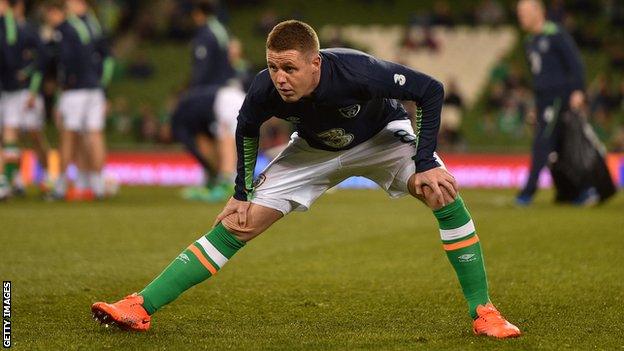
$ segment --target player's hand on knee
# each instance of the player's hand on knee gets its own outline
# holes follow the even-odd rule
[[[445,169],[441,167],[437,167],[432,169],[412,175],[409,180],[408,187],[411,194],[416,197],[422,199],[423,197],[428,206],[434,208],[442,207],[452,202],[457,197],[458,186],[454,177]]]
[[[224,219],[228,216],[232,214],[237,214],[238,224],[241,228],[245,228],[247,224],[247,214],[251,203],[247,201],[241,201],[231,197],[220,214],[216,218],[213,227],[215,226]]]
[[[423,185],[422,190],[423,194],[421,200],[429,207],[433,210],[439,209],[455,201],[455,197],[451,195],[451,193],[444,187],[439,187],[443,195],[443,202],[440,202],[438,197],[434,193],[433,189],[427,185]]]

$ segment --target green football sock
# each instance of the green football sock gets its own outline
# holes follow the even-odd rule
[[[439,224],[443,246],[452,265],[455,270],[469,307],[469,312],[472,318],[477,318],[476,309],[478,305],[484,305],[489,302],[488,287],[487,279],[481,247],[475,229],[474,224],[460,195],[454,202],[434,212]]]
[[[11,184],[13,183],[13,180],[17,175],[19,171],[20,151],[19,147],[15,144],[7,144],[4,149],[5,169],[5,174],[8,182]]]
[[[138,294],[144,297],[143,306],[150,315],[163,306],[173,301],[184,291],[216,274],[223,266],[245,243],[239,240],[220,223],[207,234],[193,243],[172,261],[161,274],[157,277]]]

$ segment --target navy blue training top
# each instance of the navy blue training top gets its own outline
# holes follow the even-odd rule
[[[223,25],[214,17],[210,17],[206,24],[198,29],[195,36],[192,41],[192,64],[190,86],[194,87],[212,85],[220,85],[225,83],[230,79],[235,77],[235,72],[230,63],[229,58],[229,37],[227,32]]]
[[[30,86],[31,78],[37,73],[40,75],[44,68],[45,60],[45,51],[36,28],[24,21],[15,21],[15,37],[14,42],[9,43],[6,35],[4,18],[0,23],[2,30],[0,40],[0,85],[4,91],[13,91],[25,89]]]
[[[74,16],[60,24],[56,29],[55,37],[56,47],[56,54],[58,55],[60,83],[64,90],[83,89],[92,89],[101,87],[102,62],[104,58],[110,55],[107,43],[101,33],[97,33],[86,17],[76,17]]]
[[[321,66],[320,81],[312,95],[293,103],[284,102],[271,81],[268,69],[263,70],[255,77],[239,113],[236,135],[238,162],[236,184],[234,197],[245,202],[253,191],[253,172],[257,155],[259,130],[262,123],[272,117],[288,120],[295,124],[298,134],[314,148],[331,151],[337,151],[349,149],[371,138],[380,131],[391,121],[410,118],[404,108],[396,99],[415,101],[418,106],[416,119],[418,140],[415,159],[417,172],[422,172],[439,166],[433,155],[436,148],[444,92],[442,84],[429,76],[399,64],[381,60],[362,52],[350,49],[337,48],[320,50]]]
[[[541,34],[529,36],[525,45],[526,54],[529,62],[532,75],[534,88],[538,95],[542,94],[549,95],[564,95],[576,90],[584,90],[585,85],[584,70],[579,51],[572,38],[567,32],[558,25],[552,22],[547,21]]]
[[[200,133],[206,133],[211,136],[216,135],[215,126],[215,121],[216,117],[214,111],[214,104],[216,96],[220,86],[211,85],[194,88],[187,91],[181,96],[177,105],[172,115],[171,124],[173,129],[185,128],[190,135],[194,136]]]

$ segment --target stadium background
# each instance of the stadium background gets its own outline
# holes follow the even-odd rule
[[[386,59],[398,61],[432,75],[445,83],[448,96],[440,136],[439,151],[444,155],[452,153],[449,164],[463,186],[520,187],[527,174],[527,157],[532,131],[532,103],[529,75],[523,52],[523,37],[516,25],[513,1],[429,1],[379,0],[345,1],[238,1],[222,1],[219,7],[219,16],[240,43],[240,58],[235,64],[241,75],[249,79],[264,66],[264,41],[267,31],[280,19],[297,18],[310,22],[319,31],[323,47],[340,46],[356,47]],[[118,63],[109,95],[107,139],[110,150],[107,173],[123,184],[187,185],[201,182],[201,170],[188,158],[171,164],[171,153],[177,154],[180,148],[172,143],[168,122],[172,97],[184,88],[190,73],[190,39],[195,31],[190,16],[192,0],[127,1],[100,0],[94,2],[97,13],[110,37]],[[596,1],[552,1],[548,6],[549,16],[564,25],[573,35],[582,50],[587,72],[590,119],[597,133],[612,153],[608,162],[614,178],[620,185],[624,180],[624,160],[617,154],[624,151],[624,47],[624,4],[610,0]],[[273,121],[264,127],[261,151],[286,142],[291,128],[284,122]],[[27,153],[22,174],[26,181],[37,177],[36,161]],[[371,181],[352,180],[342,186],[375,187]],[[47,134],[55,145],[56,131],[50,122]],[[541,185],[550,186],[549,172],[544,172]],[[51,176],[55,176],[56,154],[52,153]],[[35,19],[38,13],[35,1],[30,11]],[[53,118],[48,108],[48,120]],[[259,162],[259,169],[267,162]]]

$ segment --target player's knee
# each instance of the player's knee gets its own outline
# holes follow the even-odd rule
[[[229,231],[240,240],[246,242],[254,238],[262,233],[263,229],[254,224],[248,216],[246,225],[244,227],[240,224],[239,217],[239,213],[233,213],[224,218],[221,222],[225,227]]]
[[[422,193],[418,194],[415,183],[414,175],[413,175],[409,178],[408,185],[408,190],[411,195],[421,202],[429,207],[431,207],[425,195]]]
[[[434,192],[425,190],[430,188],[425,186],[424,188],[423,186],[423,194],[417,194],[414,192],[410,192],[412,196],[413,196],[424,204],[428,207],[433,210],[437,210],[441,207],[436,200],[433,195],[433,193]]]
[[[442,192],[442,198],[443,202],[440,202],[440,198],[435,193],[429,186],[423,186],[424,202],[430,209],[434,210],[438,210],[447,205],[455,201],[456,197],[452,196],[450,192],[444,187],[440,187],[440,191]]]

